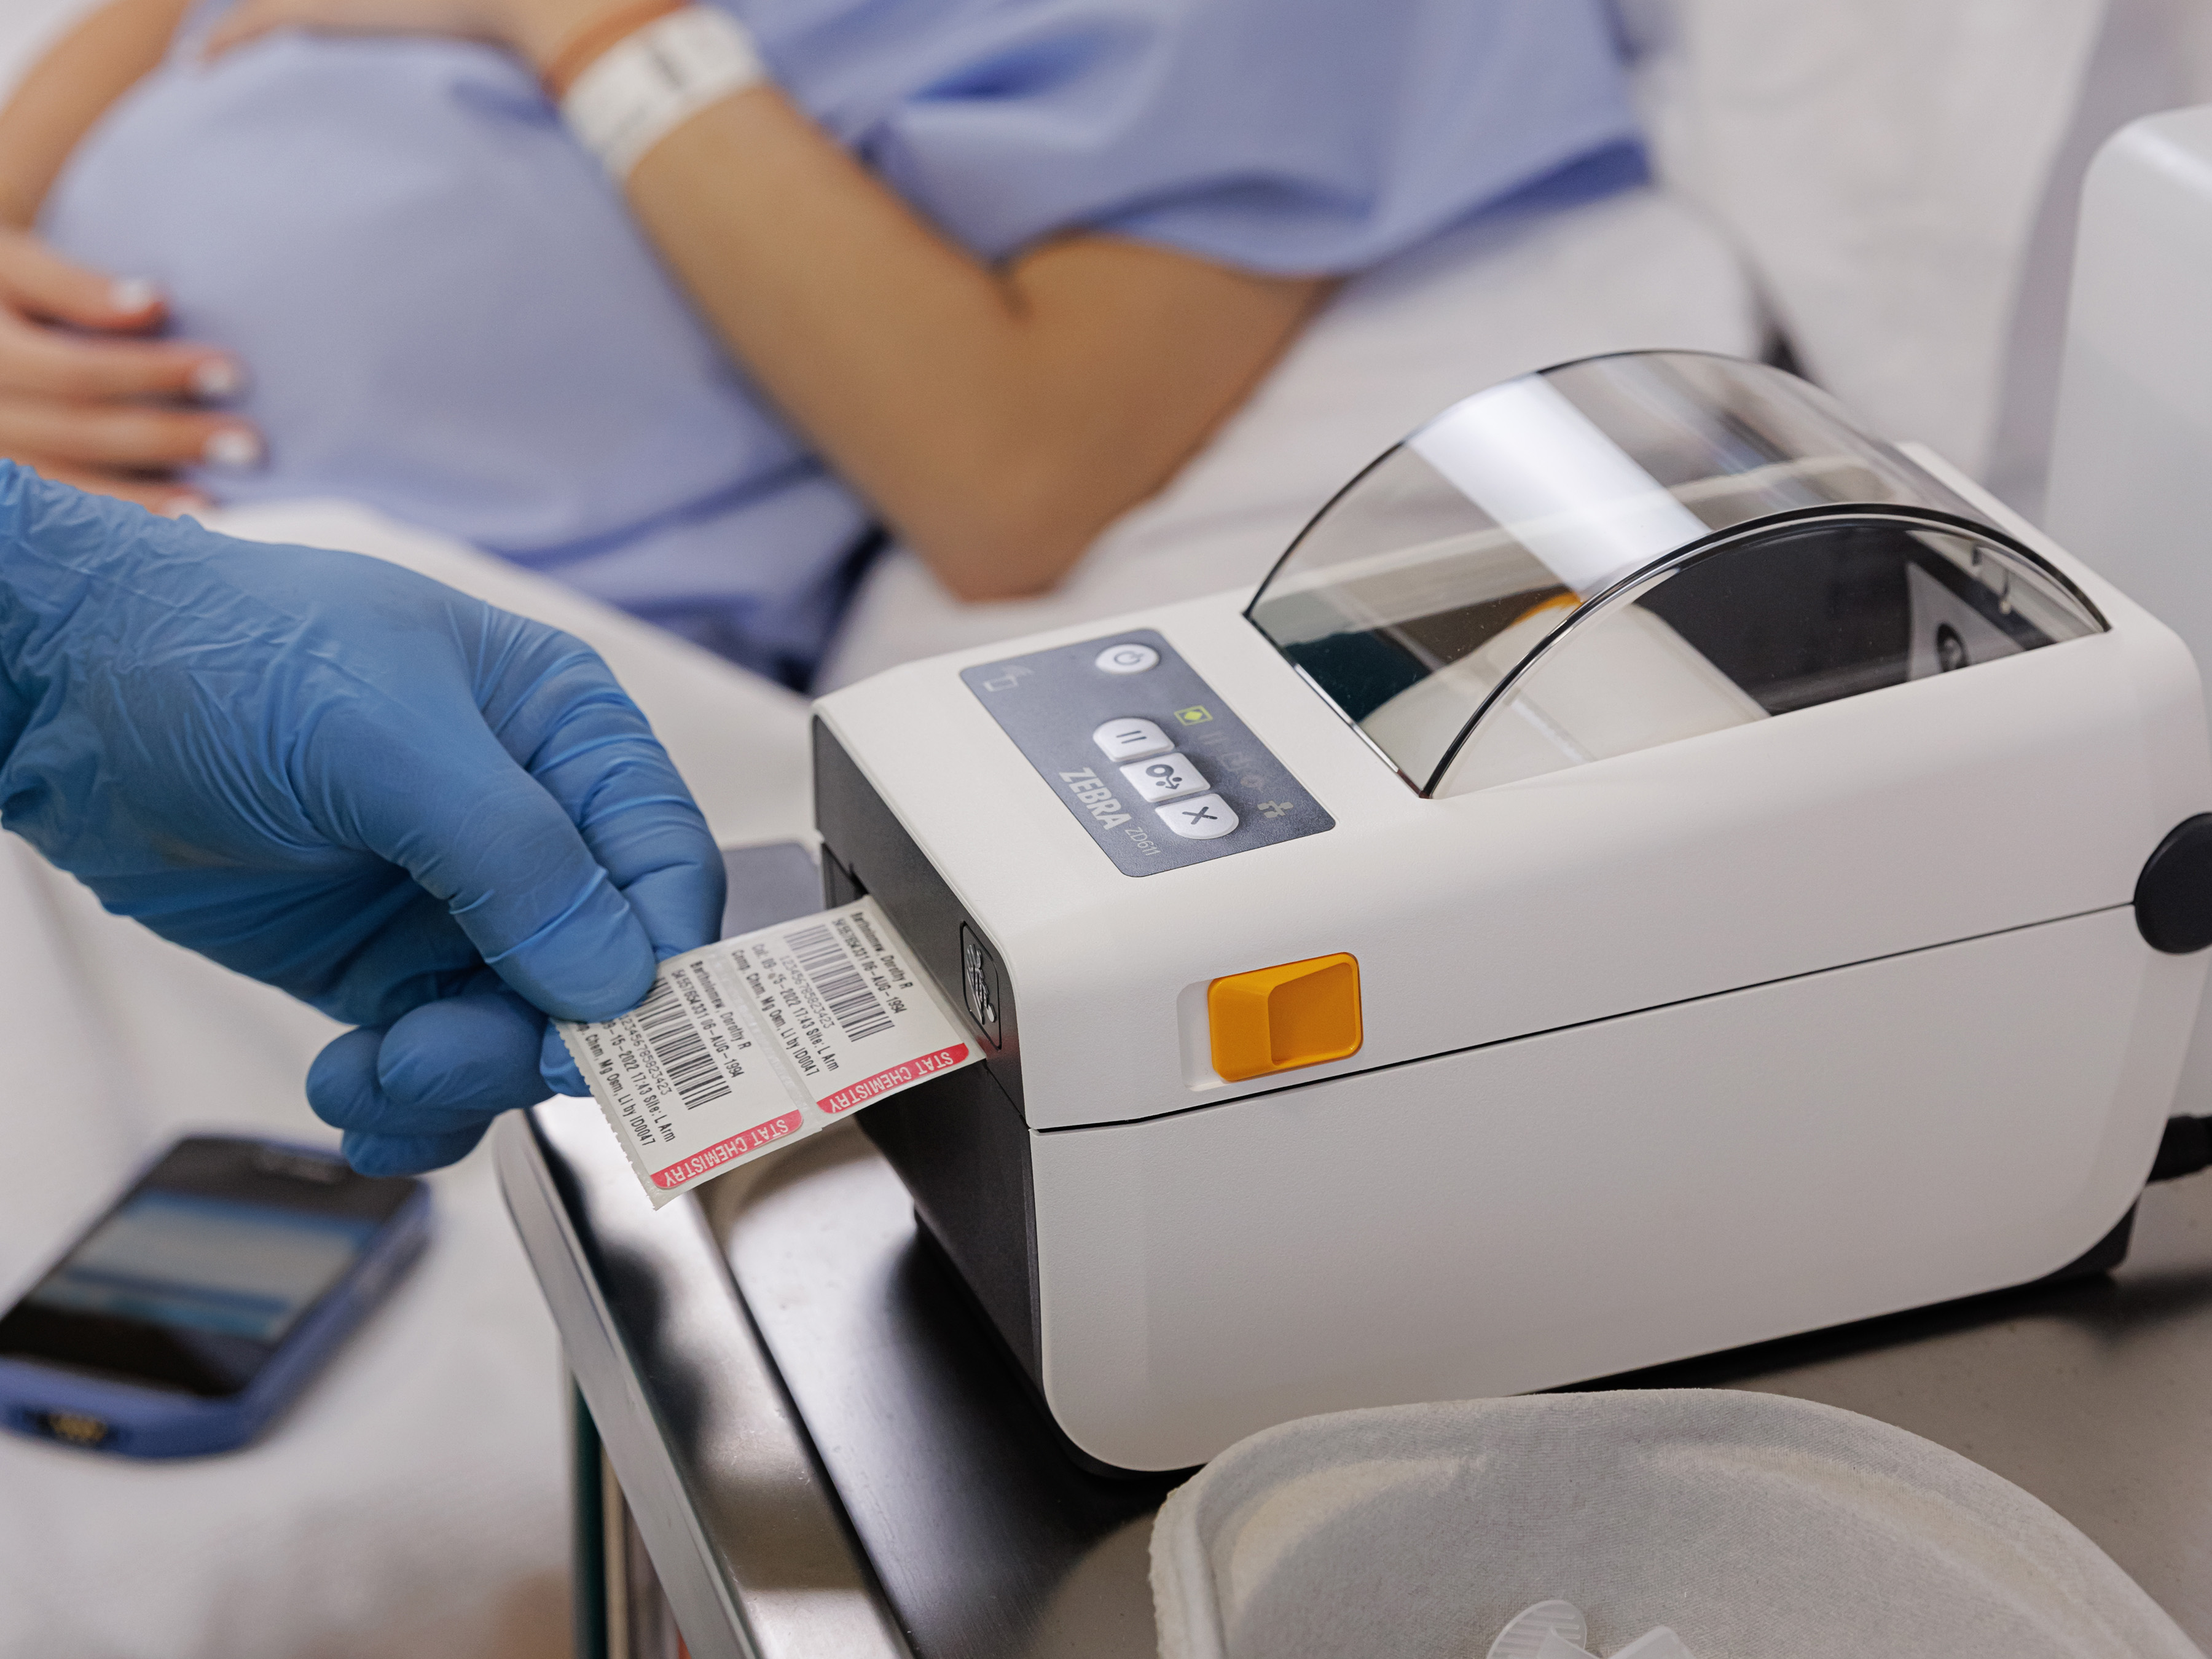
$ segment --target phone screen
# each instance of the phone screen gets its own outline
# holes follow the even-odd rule
[[[374,1220],[263,1206],[182,1191],[142,1190],[107,1218],[28,1295],[29,1304],[106,1316],[180,1329],[215,1331],[273,1343],[349,1269],[378,1226]]]
[[[0,1322],[0,1352],[208,1395],[226,1395],[246,1386],[297,1322],[344,1277],[416,1183],[360,1177],[334,1160],[258,1142],[198,1136],[180,1144],[120,1200]]]

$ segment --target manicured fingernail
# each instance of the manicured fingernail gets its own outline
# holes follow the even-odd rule
[[[118,312],[131,313],[145,311],[157,303],[161,296],[159,289],[152,281],[141,278],[126,278],[113,282],[110,290],[110,303]]]
[[[203,400],[217,400],[234,396],[243,386],[243,375],[239,365],[232,360],[220,358],[205,361],[196,367],[191,377],[191,389],[194,396]]]
[[[240,428],[228,428],[218,431],[209,438],[203,450],[204,459],[210,465],[245,469],[257,465],[263,458],[263,447],[258,436],[250,430]]]

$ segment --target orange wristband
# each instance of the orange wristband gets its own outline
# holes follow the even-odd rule
[[[562,45],[541,72],[540,79],[550,98],[557,104],[563,99],[580,75],[604,53],[632,33],[662,17],[689,9],[694,0],[635,0],[582,28],[574,38]]]

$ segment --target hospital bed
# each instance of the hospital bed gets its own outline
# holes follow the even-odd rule
[[[702,1656],[741,1614],[764,1638],[834,1614],[896,1653],[905,1619],[923,1652],[1004,1651],[1017,1625],[1045,1653],[1055,1630],[1146,1651],[1141,1493],[1023,1498],[1091,1518],[1066,1525],[988,1486],[946,1497],[965,1563],[881,1545],[824,1430],[801,1433],[799,1363],[759,1346],[732,1298],[759,1285],[717,1265],[737,1231],[775,1243],[801,1212],[851,1223],[854,1284],[928,1293],[881,1171],[842,1136],[777,1168],[776,1227],[756,1229],[732,1182],[710,1212],[659,1231],[689,1261],[654,1268],[641,1236],[596,1231],[612,1199],[588,1116],[556,1106],[502,1125],[493,1146],[438,1180],[445,1233],[424,1269],[271,1438],[239,1458],[155,1471],[9,1441],[0,1450],[0,1654],[516,1656],[557,1650],[565,1622],[567,1356],[599,1407],[623,1478],[588,1492],[586,1595],[640,1635],[672,1602]],[[1850,0],[1779,9],[1759,0],[1633,0],[1660,186],[1541,218],[1495,220],[1351,283],[1252,401],[1169,489],[1109,530],[1066,588],[1042,600],[962,607],[900,554],[873,573],[830,665],[834,683],[909,657],[1254,580],[1312,506],[1384,443],[1455,396],[1547,361],[1662,343],[1753,355],[1783,349],[1874,421],[1992,473],[2033,474],[2034,422],[2006,413],[2056,343],[2015,337],[2020,276],[2063,264],[2065,183],[2093,129],[2198,94],[2196,7],[2154,0]],[[222,1124],[312,1134],[299,1084],[327,1022],[118,921],[13,842],[0,849],[0,996],[19,1085],[0,1108],[0,1292],[9,1296],[138,1160],[185,1126]],[[2094,1534],[2202,1638],[2211,1627],[2179,1570],[2207,1540],[2189,1530],[2177,1485],[2200,1430],[2162,1389],[2205,1343],[2186,1238],[2212,1214],[2187,1188],[2153,1195],[2128,1278],[2009,1308],[1998,1323],[1916,1329],[1917,1343],[1883,1352],[1773,1355],[1758,1384],[1837,1400],[1950,1442],[2039,1492]],[[389,556],[592,639],[666,737],[725,843],[762,843],[808,834],[801,702],[540,580],[343,503],[301,503],[229,515],[222,528]],[[567,1249],[594,1266],[581,1293],[602,1329],[689,1340],[688,1307],[720,1307],[711,1358],[671,1349],[698,1386],[636,1357],[588,1375],[592,1328],[564,1310],[558,1344],[495,1193],[495,1161],[543,1272]],[[781,1555],[714,1554],[727,1505],[763,1500],[816,1528]],[[926,1308],[854,1293],[847,1338],[884,1356]],[[0,19],[0,78],[48,31],[83,0],[27,0]],[[705,1428],[741,1412],[722,1449],[650,1444],[640,1427]],[[73,1133],[66,1172],[25,1148],[58,1103]],[[960,1567],[964,1595],[918,1620],[910,1584]],[[963,1646],[974,1607],[1026,1607],[986,1645]],[[2130,1418],[2169,1455],[2132,1458],[2118,1426]]]

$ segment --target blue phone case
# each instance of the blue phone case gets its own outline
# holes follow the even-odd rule
[[[198,1456],[246,1444],[291,1402],[422,1251],[430,1233],[430,1191],[421,1185],[381,1226],[347,1273],[300,1318],[246,1389],[226,1398],[206,1398],[9,1357],[0,1357],[0,1425],[35,1437],[137,1458]],[[328,1150],[270,1140],[260,1143],[323,1158]],[[57,1420],[100,1426],[101,1433],[72,1437]]]

